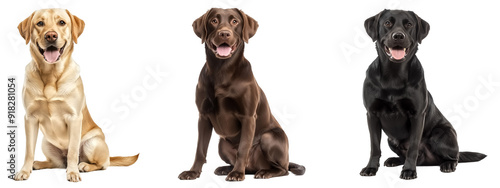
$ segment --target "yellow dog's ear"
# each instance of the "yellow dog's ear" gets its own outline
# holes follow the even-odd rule
[[[236,9],[240,14],[242,16],[243,22],[243,26],[242,35],[244,42],[248,43],[249,39],[254,36],[259,26],[256,20],[255,20],[249,16],[248,16],[242,11],[238,9]]]
[[[77,39],[83,32],[85,26],[85,22],[76,16],[72,15],[67,9],[66,11],[67,13],[71,19],[71,24],[72,26],[71,31],[73,40],[75,44],[77,43]]]
[[[203,15],[194,21],[192,25],[194,31],[197,36],[202,39],[202,44],[206,41],[207,35],[207,29],[206,27],[207,23],[207,18],[209,14],[212,9],[210,9]]]
[[[24,20],[18,25],[18,29],[20,33],[21,36],[26,40],[26,44],[28,44],[30,40],[31,36],[32,28],[32,19],[34,15],[35,12],[33,12],[29,17]]]

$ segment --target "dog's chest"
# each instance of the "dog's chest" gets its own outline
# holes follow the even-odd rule
[[[236,137],[240,133],[241,127],[240,121],[237,117],[240,113],[240,109],[244,109],[238,101],[241,101],[236,94],[230,91],[233,90],[229,87],[223,87],[221,88],[215,88],[215,95],[205,95],[202,103],[199,109],[200,114],[204,115],[208,117],[216,133],[220,136],[225,138],[228,137]]]
[[[24,92],[23,94],[26,111],[27,116],[36,118],[39,124],[39,128],[48,140],[53,144],[60,148],[64,148],[67,144],[68,128],[65,120],[70,116],[76,114],[79,105],[74,105],[73,101],[79,101],[75,104],[80,104],[81,102],[79,98],[71,95],[72,91],[67,94],[60,92],[66,92],[65,89],[71,89],[69,88],[60,87],[59,91],[55,88],[59,88],[54,84],[38,85],[33,82],[26,82],[24,88]],[[73,86],[73,91],[75,87]]]

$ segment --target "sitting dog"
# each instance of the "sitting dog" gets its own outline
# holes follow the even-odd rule
[[[67,168],[67,180],[73,182],[82,181],[79,172],[88,172],[96,170],[103,170],[110,166],[127,166],[133,164],[138,159],[138,155],[127,157],[109,157],[109,153],[102,130],[95,124],[90,115],[86,103],[82,81],[79,74],[79,66],[72,60],[73,42],[77,44],[77,39],[82,33],[85,25],[83,21],[66,10],[62,9],[43,9],[35,12],[19,24],[18,28],[22,37],[26,40],[26,44],[30,43],[30,49],[32,60],[26,67],[25,81],[23,91],[24,106],[26,111],[25,121],[26,137],[26,153],[23,168],[15,175],[15,180],[24,180],[28,179],[33,169],[60,168]],[[47,157],[46,161],[34,161],[34,154],[39,128],[44,135],[42,146],[43,153]]]
[[[371,155],[367,166],[359,174],[363,176],[374,176],[378,169],[381,155],[380,144],[382,130],[387,134],[390,148],[400,157],[386,159],[384,165],[390,167],[404,165],[400,177],[404,179],[417,179],[416,165],[440,165],[441,172],[454,172],[458,162],[472,162],[482,160],[486,155],[473,152],[459,152],[456,133],[449,121],[443,116],[434,103],[431,95],[426,87],[423,69],[416,55],[418,45],[427,35],[430,28],[429,24],[411,11],[391,10],[385,10],[380,13],[367,19],[364,25],[369,36],[375,41],[378,56],[367,69],[363,90],[363,97],[366,110],[371,144]]]
[[[182,180],[195,179],[199,177],[203,165],[206,161],[207,150],[213,129],[220,136],[219,149],[220,158],[230,165],[215,169],[215,175],[227,175],[226,181],[241,181],[245,179],[245,174],[255,174],[255,178],[269,178],[287,175],[289,171],[298,175],[304,174],[305,167],[289,162],[288,151],[288,142],[286,134],[271,113],[266,97],[254,78],[250,64],[243,55],[244,45],[256,32],[258,25],[255,20],[237,9],[222,9],[214,8],[193,22],[193,28],[196,35],[205,43],[206,63],[201,71],[196,90],[196,103],[199,111],[198,130],[198,142],[194,164],[190,170],[182,172],[178,177]]]

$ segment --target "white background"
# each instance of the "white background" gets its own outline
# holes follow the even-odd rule
[[[310,0],[294,1],[244,0],[126,1],[109,1],[34,0],[30,1],[4,1],[0,7],[0,32],[1,78],[6,82],[7,75],[14,75],[18,77],[20,99],[25,66],[30,60],[29,48],[17,31],[17,25],[35,10],[50,7],[63,7],[86,22],[86,28],[76,44],[73,57],[80,67],[89,109],[95,121],[103,128],[112,156],[141,154],[137,163],[129,167],[111,167],[106,170],[82,174],[82,183],[66,182],[64,169],[41,170],[33,172],[29,180],[18,183],[6,178],[5,165],[0,165],[4,172],[0,181],[1,187],[51,187],[116,186],[195,187],[210,188],[292,186],[336,187],[418,187],[433,186],[490,187],[498,184],[496,173],[500,153],[498,148],[500,89],[499,42],[498,5],[493,1],[426,1],[404,0],[356,1],[320,1]],[[224,164],[217,153],[218,137],[213,133],[206,164],[199,179],[192,181],[180,181],[177,177],[179,173],[190,168],[194,159],[197,139],[197,112],[194,93],[199,73],[205,61],[204,46],[192,30],[191,23],[212,7],[237,7],[258,21],[260,27],[245,49],[245,56],[252,64],[255,77],[267,96],[274,114],[286,132],[290,141],[290,161],[307,166],[306,174],[302,176],[291,175],[267,180],[256,180],[249,174],[244,182],[229,183],[224,181],[224,177],[213,175],[215,168]],[[366,69],[376,56],[375,46],[364,32],[363,22],[385,8],[412,10],[431,25],[430,34],[423,41],[417,54],[425,70],[427,85],[438,107],[456,127],[461,151],[475,151],[487,154],[487,158],[477,163],[459,164],[455,173],[442,174],[437,167],[417,167],[418,179],[407,182],[399,179],[401,167],[380,167],[376,177],[362,177],[358,174],[368,161],[370,149],[368,131],[361,93]],[[18,137],[18,171],[23,164],[25,145],[24,127],[21,120]],[[152,78],[147,69],[162,71],[160,78],[148,81],[156,87],[144,87],[143,80]],[[386,137],[382,137],[382,164],[387,157],[396,156],[387,146]],[[7,137],[4,133],[1,144],[0,161],[7,160]],[[45,160],[38,141],[35,160]],[[24,109],[19,105],[18,116],[24,116]],[[124,98],[129,98],[133,106],[127,106]],[[6,107],[1,107],[1,114],[6,114]]]

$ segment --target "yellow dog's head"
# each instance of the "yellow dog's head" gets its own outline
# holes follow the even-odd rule
[[[49,64],[53,64],[61,61],[70,56],[73,49],[73,42],[77,44],[77,39],[82,33],[85,25],[84,21],[73,15],[68,10],[62,9],[42,9],[34,12],[27,18],[19,24],[18,28],[21,35],[26,41],[26,45],[31,41],[30,47],[32,56],[38,61],[43,61]]]

